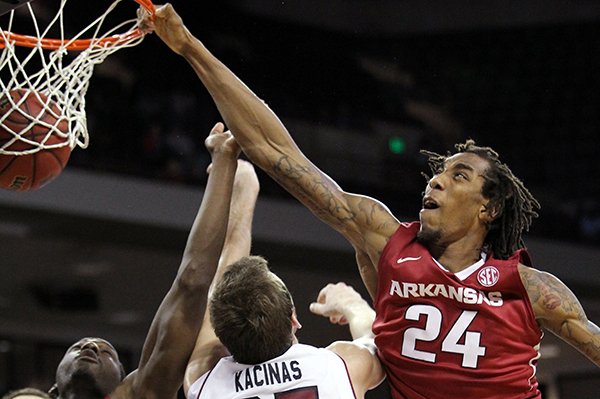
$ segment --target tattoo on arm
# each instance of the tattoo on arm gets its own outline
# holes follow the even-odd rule
[[[568,287],[557,278],[547,273],[529,270],[521,274],[524,285],[528,293],[536,314],[543,326],[579,350],[595,363],[600,366],[600,329],[593,322],[589,321],[578,299]]]
[[[289,156],[282,156],[273,166],[271,176],[289,192],[312,211],[320,218],[331,224],[336,228],[341,227],[348,221],[355,219],[355,214],[342,203],[339,198],[335,196],[337,187],[332,187],[336,184],[327,178],[315,168],[295,163]]]
[[[383,212],[390,214],[386,207],[371,198],[357,195],[355,201],[350,202],[343,192],[335,182],[315,167],[309,164],[299,164],[285,154],[275,162],[269,174],[290,193],[306,206],[318,217],[338,230],[342,230],[349,223],[356,222],[375,231],[388,227],[391,217],[380,218]]]

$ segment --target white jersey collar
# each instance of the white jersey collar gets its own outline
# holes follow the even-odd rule
[[[471,275],[482,266],[485,262],[487,258],[487,254],[485,251],[481,251],[480,259],[471,265],[460,271],[454,274],[459,280],[463,281]],[[432,257],[435,263],[445,272],[453,273],[446,268],[438,261]]]

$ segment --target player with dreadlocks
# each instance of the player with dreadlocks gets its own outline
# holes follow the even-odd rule
[[[484,180],[482,193],[488,200],[488,207],[495,207],[499,210],[499,214],[488,226],[488,232],[485,242],[489,249],[493,248],[495,256],[500,259],[506,259],[519,248],[526,247],[522,238],[522,233],[529,230],[533,218],[538,216],[537,211],[540,207],[538,202],[506,165],[500,162],[498,153],[489,147],[478,147],[473,140],[467,140],[466,143],[455,145],[457,152],[475,154],[489,161],[489,167],[483,176]],[[421,153],[427,156],[429,165],[434,175],[444,171],[444,163],[451,154],[445,156],[421,149]],[[424,175],[429,180],[430,176]]]
[[[535,374],[543,328],[549,330],[584,353],[595,365],[600,365],[600,329],[588,319],[574,294],[557,278],[532,267],[521,237],[537,214],[539,204],[490,148],[476,146],[472,140],[457,146],[457,153],[441,156],[427,151],[434,175],[427,181],[418,222],[399,222],[386,206],[372,198],[346,192],[305,157],[276,115],[187,29],[173,7],[168,4],[157,9],[155,20],[145,16],[145,28],[155,31],[170,48],[188,61],[214,100],[224,120],[247,156],[326,223],[343,235],[355,249],[360,272],[374,300],[377,315],[373,327],[380,358],[386,370],[393,398],[398,399],[528,399],[541,397]]]

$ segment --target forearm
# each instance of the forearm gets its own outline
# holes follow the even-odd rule
[[[157,311],[144,344],[136,377],[145,390],[156,393],[155,397],[168,397],[174,395],[182,381],[186,364],[192,351],[204,316],[209,286],[216,271],[219,257],[225,238],[230,201],[237,160],[237,152],[213,152],[212,160],[213,164],[199,210],[192,226],[176,278]]]
[[[213,98],[227,125],[239,144],[252,161],[263,169],[268,167],[269,158],[263,155],[275,147],[285,147],[286,151],[295,146],[289,135],[274,113],[242,82],[222,63],[210,53],[200,40],[193,36],[184,24],[182,19],[169,3],[157,8],[153,19],[146,15],[141,22],[142,29],[155,32],[174,52],[184,57],[190,64]]]
[[[243,257],[250,255],[252,222],[255,206],[259,191],[259,182],[253,167],[249,162],[239,160],[234,182],[226,237],[216,273],[211,286],[212,291],[229,265]],[[213,367],[220,357],[226,356],[225,349],[216,336],[212,325],[209,312],[206,311],[201,329],[196,340],[195,347],[187,365],[184,382],[184,388],[186,393],[190,385],[194,382],[203,374]]]
[[[320,170],[301,152],[280,120],[262,100],[258,97],[223,64],[210,53],[199,40],[192,38],[183,53],[214,100],[226,124],[249,159],[268,174],[293,196],[306,206],[319,218],[351,240],[361,241],[353,219],[357,216],[354,209],[350,209],[347,197],[336,182]]]
[[[257,96],[226,66],[210,53],[208,49],[197,39],[190,36],[187,44],[182,52],[183,57],[188,61],[212,97],[227,126],[232,132],[245,153],[255,164],[264,169],[269,169],[278,153],[289,155],[293,153],[298,153],[296,146],[285,128],[279,119],[261,99]]]
[[[322,288],[315,302],[311,303],[309,308],[311,312],[329,318],[330,322],[336,324],[349,325],[351,334],[354,339],[372,335],[372,324],[375,319],[375,312],[363,298],[350,286],[342,282],[334,284],[331,283]]]
[[[230,200],[233,187],[233,182],[237,165],[236,157],[230,154],[217,154],[212,161],[213,166],[207,182],[202,203],[192,226],[185,249],[179,273],[186,269],[198,275],[193,277],[195,281],[211,282],[213,278],[221,251],[226,237],[227,223],[223,223],[227,219],[230,207]],[[210,270],[195,269],[190,267],[190,261],[204,268],[210,265]]]
[[[348,321],[351,335],[353,339],[357,339],[363,337],[372,335],[372,325],[375,318],[375,312],[364,300],[363,303],[352,305],[348,310],[344,312],[344,315]]]
[[[221,199],[230,198],[236,166],[236,162],[224,158],[217,163],[223,163],[223,167],[216,167],[209,177],[202,201],[190,231],[178,273],[172,287],[161,304],[161,308],[173,307],[175,302],[181,297],[179,288],[188,287],[189,290],[196,290],[198,295],[189,296],[197,300],[205,300],[207,296],[194,287],[208,287],[215,273],[219,255],[225,239],[226,218],[230,203]],[[162,324],[168,325],[171,319],[162,317],[166,313],[159,310],[156,315],[146,340],[141,361],[142,365],[152,352],[156,342],[156,335]],[[195,316],[199,310],[195,309],[191,316]],[[212,233],[206,235],[207,231]],[[202,252],[206,249],[206,253]]]
[[[217,282],[222,274],[226,271],[227,267],[241,258],[250,254],[252,238],[252,225],[255,208],[260,189],[260,185],[256,174],[253,167],[249,162],[240,160],[238,163],[238,167],[235,179],[229,215],[229,220],[225,242],[219,261],[219,266],[213,282],[213,286]]]
[[[368,253],[376,265],[378,254],[397,227],[398,222],[384,205],[368,197],[346,193],[328,176],[320,170],[301,152],[286,129],[273,111],[205,47],[203,43],[191,34],[170,4],[157,8],[155,20],[146,19],[143,24],[149,29],[153,29],[172,50],[186,59],[214,100],[224,120],[244,152],[252,162],[262,169],[324,222],[339,232],[354,245]],[[375,290],[371,275],[366,281],[371,292]]]
[[[592,322],[588,320],[569,319],[558,325],[546,322],[542,322],[543,326],[584,354],[587,358],[595,364],[600,367],[600,328]]]
[[[595,365],[600,367],[600,328],[592,322],[588,320],[585,323],[577,324],[571,327],[571,331],[569,331],[569,335],[573,335],[575,343],[574,346],[591,360]]]
[[[232,224],[230,218],[230,227],[228,230],[223,251],[219,260],[219,266],[214,279],[213,285],[219,280],[222,274],[226,271],[227,267],[241,258],[250,254],[252,237],[251,235],[252,223],[252,215],[243,215],[236,225]],[[234,215],[230,214],[230,217],[235,217]]]
[[[589,320],[580,302],[570,289],[556,277],[550,274],[519,264],[519,273],[527,293],[537,320],[540,325],[577,349],[600,367],[600,328]]]

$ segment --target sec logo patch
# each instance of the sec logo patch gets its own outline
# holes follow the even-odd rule
[[[477,275],[477,279],[480,284],[485,287],[490,287],[494,285],[498,282],[499,278],[499,273],[498,269],[493,266],[486,266],[479,271]]]

